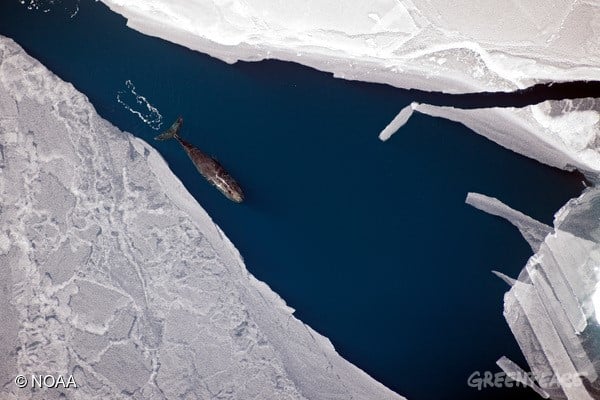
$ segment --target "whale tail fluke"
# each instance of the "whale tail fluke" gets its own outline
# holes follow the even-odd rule
[[[155,137],[154,139],[157,140],[161,141],[170,139],[175,137],[179,137],[179,131],[183,123],[183,119],[180,115],[177,120],[174,122],[172,126],[161,134]]]

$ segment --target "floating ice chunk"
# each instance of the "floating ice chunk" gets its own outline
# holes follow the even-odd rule
[[[504,298],[504,315],[539,385],[551,398],[574,400],[598,398],[600,358],[597,342],[600,332],[600,325],[597,321],[598,309],[598,288],[600,280],[600,223],[600,188],[589,188],[578,198],[570,201],[555,215],[554,232],[546,236],[535,255],[531,257],[518,281],[514,281]]]
[[[505,282],[510,286],[512,286],[515,284],[516,280],[510,277],[503,273],[498,271],[492,270],[492,273],[501,279]]]
[[[557,298],[552,289],[541,266],[529,264],[527,267],[528,274],[541,302],[545,307],[553,326],[578,373],[592,381],[597,380],[597,375],[591,362],[583,348],[579,337],[577,335],[581,332],[575,330],[570,322],[565,310]]]
[[[541,345],[529,320],[523,307],[517,299],[516,295],[517,291],[522,291],[527,289],[531,285],[516,281],[509,291],[504,295],[504,316],[515,338],[525,357],[534,377],[549,377],[553,376],[553,372],[550,366],[546,354],[541,350]],[[563,392],[554,388],[549,391],[551,395],[554,392]]]
[[[556,280],[562,280],[581,310],[579,315],[573,309],[570,317],[574,324],[575,331],[581,331],[585,328],[587,319],[592,313],[590,298],[596,287],[598,265],[597,256],[599,249],[598,244],[556,228],[555,234],[549,236],[542,247],[539,259],[542,263],[547,256],[549,264],[555,265],[559,272],[556,276]],[[560,298],[562,303],[567,299]],[[546,244],[549,251],[545,251]]]
[[[546,399],[549,398],[549,394],[537,385],[530,377],[528,373],[527,373],[515,363],[506,357],[504,356],[497,360],[496,364],[505,372],[507,376],[514,380],[523,384],[531,388],[542,397]]]
[[[534,252],[538,250],[545,237],[552,232],[552,228],[524,214],[509,207],[496,198],[489,197],[482,194],[474,193],[467,193],[466,203],[489,214],[495,215],[504,218],[517,227],[523,236],[530,245]]]
[[[541,387],[552,395],[552,391],[562,391],[569,400],[589,400],[593,399],[584,386],[580,376],[581,372],[577,370],[555,327],[552,322],[547,310],[533,285],[516,282],[507,295],[514,296],[514,301],[518,303],[522,311],[524,318],[506,318],[526,357],[529,363],[538,367],[538,371],[534,371],[536,379]],[[531,344],[533,337],[536,338],[537,346]],[[523,320],[528,321],[528,327],[524,329]],[[539,362],[544,359],[546,365],[542,367]],[[541,360],[537,357],[544,356]]]
[[[418,104],[419,103],[413,102],[412,103],[403,108],[391,122],[383,129],[379,135],[379,139],[383,141],[387,140],[404,125],[406,124],[412,115],[413,111],[417,108]]]
[[[540,246],[540,251],[531,259],[528,265],[542,261],[544,271],[549,282],[561,305],[565,310],[572,325],[572,329],[576,332],[582,332],[585,328],[587,324],[584,312],[576,294],[569,282],[565,277],[563,270],[557,262],[550,247],[545,243]]]

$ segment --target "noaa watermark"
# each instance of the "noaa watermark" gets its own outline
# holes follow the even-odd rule
[[[77,385],[72,375],[67,376],[46,374],[47,375],[32,374],[28,376],[24,375],[17,375],[14,380],[17,387],[22,388],[30,387],[33,388],[77,388]]]
[[[467,378],[467,385],[480,391],[489,388],[500,388],[527,387],[530,383],[534,383],[542,388],[546,389],[564,387],[577,387],[582,385],[581,378],[587,375],[579,373],[556,375],[552,374],[545,376],[539,376],[531,372],[527,373],[523,372],[515,372],[513,377],[509,376],[504,372],[479,371],[475,371]]]

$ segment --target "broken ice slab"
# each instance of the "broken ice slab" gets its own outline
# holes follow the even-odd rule
[[[520,232],[530,245],[534,252],[538,250],[541,244],[548,234],[552,232],[552,228],[522,213],[511,208],[495,198],[476,193],[468,193],[465,202],[470,205],[489,214],[501,217],[507,220],[520,230]]]
[[[528,274],[540,300],[544,306],[555,330],[559,337],[578,373],[593,381],[598,377],[593,365],[582,345],[581,338],[576,334],[580,333],[574,329],[565,310],[555,295],[546,277],[546,274],[540,264],[528,263],[527,268]]]
[[[565,277],[564,270],[556,261],[553,253],[546,243],[541,246],[541,250],[534,258],[543,264],[543,269],[558,300],[566,312],[574,330],[579,333],[583,331],[587,325],[587,319],[577,295],[577,291],[569,284],[569,280]]]
[[[492,273],[501,279],[510,286],[514,285],[516,281],[516,279],[510,277],[505,274],[498,271],[492,270]]]
[[[504,356],[497,360],[496,364],[505,372],[507,376],[516,381],[521,383],[526,386],[530,387],[532,389],[542,397],[546,399],[550,396],[548,393],[541,388],[531,379],[530,374],[527,373],[515,363],[506,357]]]
[[[555,231],[547,236],[534,256],[530,258],[524,271],[505,295],[504,315],[538,383],[553,399],[577,400],[598,398],[600,394],[599,372],[600,368],[600,325],[595,318],[599,311],[600,305],[596,302],[600,270],[600,246],[597,240],[589,240],[598,237],[600,205],[600,189],[590,187],[577,199],[568,202],[555,216]]]
[[[594,297],[597,292],[600,261],[600,246],[597,240],[589,240],[599,236],[598,219],[600,212],[599,189],[590,188],[578,199],[569,201],[555,216],[555,230],[507,206],[498,200],[479,194],[469,193],[466,202],[483,211],[505,218],[519,228],[536,253],[530,259],[516,281],[501,273],[495,273],[511,286],[504,299],[504,315],[528,363],[539,388],[526,379],[521,380],[542,396],[557,399],[580,400],[597,398],[598,370],[600,355],[597,342],[600,335],[600,325],[593,319],[597,311]],[[523,370],[506,359],[500,359],[498,365],[508,374],[519,375]]]
[[[418,107],[418,103],[413,102],[402,109],[392,121],[383,129],[379,135],[379,139],[383,141],[387,140],[403,126],[406,124],[412,115],[414,110]]]
[[[517,282],[505,296],[505,316],[539,384],[552,397],[560,398],[561,391],[568,400],[594,400],[586,389],[580,377],[581,371],[578,371],[554,326],[551,319],[536,290],[534,285]]]
[[[452,107],[443,107],[425,104],[420,104],[417,111],[431,116],[444,118],[461,123],[475,132],[513,151],[549,165],[568,170],[576,168],[592,177],[600,171],[600,153],[596,144],[596,138],[598,134],[598,121],[600,117],[598,101],[584,102],[591,99],[579,99],[578,101],[589,109],[567,109],[564,114],[557,114],[556,108],[561,104],[574,102],[577,100],[548,101],[535,105],[519,108],[492,108],[464,110]],[[565,120],[574,122],[569,124]]]

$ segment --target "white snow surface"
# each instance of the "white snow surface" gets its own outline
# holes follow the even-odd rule
[[[86,97],[48,71],[11,40],[0,36],[0,249],[0,399],[179,399],[183,398],[288,399],[403,399],[339,356],[329,341],[298,320],[280,297],[248,273],[237,250],[173,174],[157,151],[140,139],[122,132],[98,116]],[[46,390],[18,389],[12,382],[17,374],[72,374],[79,388]]]
[[[508,90],[525,87],[540,81],[600,79],[600,17],[597,0],[530,0],[526,2],[483,0],[478,1],[462,0],[378,0],[370,1],[322,0],[101,0],[112,9],[125,16],[130,27],[146,34],[157,36],[230,62],[241,60],[254,61],[269,58],[293,61],[331,72],[342,78],[385,83],[400,87],[457,92]]]

